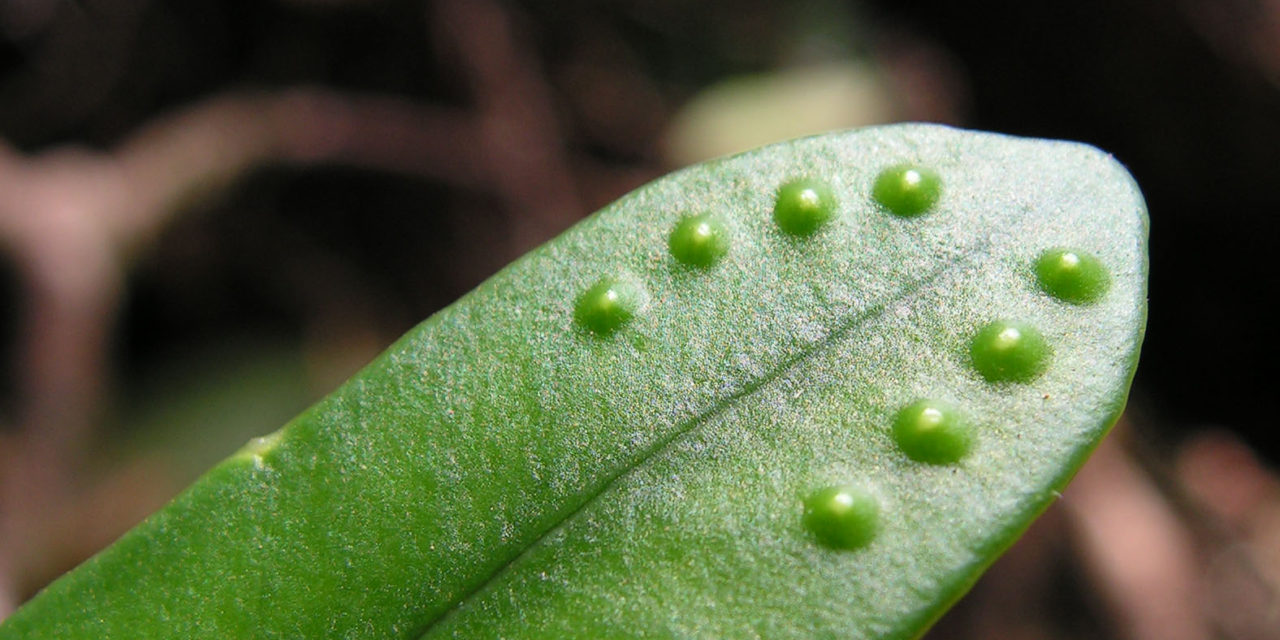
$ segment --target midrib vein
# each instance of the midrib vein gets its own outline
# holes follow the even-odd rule
[[[883,314],[886,308],[934,284],[956,267],[974,263],[990,255],[989,249],[995,243],[991,237],[969,248],[961,260],[944,264],[923,278],[911,282],[902,289],[835,327],[827,336],[802,350],[736,391],[714,402],[705,410],[680,423],[671,433],[640,454],[633,464],[622,466],[562,517],[548,527],[516,554],[496,568],[483,580],[450,603],[448,607],[425,624],[416,635],[417,640],[425,640],[436,626],[456,611],[467,601],[485,589],[545,541],[553,533],[574,520],[576,516],[609,492],[624,476],[645,466],[651,459],[667,450],[672,444],[728,410],[741,400],[788,374],[819,353],[840,342],[868,321]]]

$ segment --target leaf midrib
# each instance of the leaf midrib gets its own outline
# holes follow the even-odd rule
[[[839,324],[827,335],[739,389],[710,404],[706,409],[681,423],[667,437],[660,439],[630,465],[624,465],[576,506],[529,542],[517,553],[497,567],[482,581],[456,598],[441,612],[424,624],[421,631],[410,637],[425,640],[435,627],[450,616],[475,595],[481,592],[545,541],[550,535],[575,519],[579,514],[606,494],[625,476],[643,467],[652,459],[665,451],[674,443],[707,422],[727,411],[740,400],[765,387],[795,369],[818,353],[841,341],[868,321],[883,314],[887,308],[934,284],[956,267],[976,263],[989,256],[995,241],[990,236],[964,250],[962,259],[945,263],[925,277],[912,281],[900,290],[860,313],[852,314],[846,322]]]

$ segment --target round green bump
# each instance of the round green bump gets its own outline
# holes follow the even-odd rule
[[[644,294],[637,285],[614,278],[605,277],[601,279],[578,298],[575,308],[575,318],[578,323],[589,331],[599,336],[608,335],[633,318],[637,312]]]
[[[803,525],[813,534],[820,544],[834,549],[851,550],[862,548],[871,542],[879,530],[880,508],[878,500],[867,492],[848,486],[830,486],[812,493],[804,502]]]
[[[1018,382],[1029,382],[1042,374],[1047,367],[1050,349],[1042,334],[1033,327],[1025,323],[1013,321],[996,321],[985,326],[976,333],[970,345],[970,353],[973,366],[989,382],[1011,381]]]
[[[726,255],[729,247],[729,232],[722,220],[710,213],[685,216],[675,227],[670,235],[668,245],[672,256],[681,262],[692,266],[709,267]]]
[[[1055,248],[1044,252],[1035,263],[1035,271],[1040,287],[1048,294],[1063,301],[1075,304],[1089,304],[1097,301],[1108,291],[1110,278],[1105,266],[1093,255],[1078,250],[1063,248]]]
[[[933,464],[950,464],[958,461],[968,454],[973,444],[973,433],[967,417],[957,408],[947,403],[929,399],[920,399],[899,410],[893,426],[893,437],[904,453],[913,460]]]
[[[912,217],[925,213],[932,209],[941,195],[941,180],[937,173],[930,169],[908,164],[901,164],[886,169],[879,174],[873,188],[873,197],[882,206],[897,216]]]
[[[792,235],[803,236],[811,235],[833,218],[836,210],[835,198],[829,186],[820,181],[809,179],[799,179],[786,183],[778,190],[773,213],[774,221],[782,231]]]
[[[250,460],[255,467],[261,468],[266,464],[265,459],[270,454],[280,445],[284,438],[285,429],[282,428],[263,436],[253,438],[232,455],[232,458]]]

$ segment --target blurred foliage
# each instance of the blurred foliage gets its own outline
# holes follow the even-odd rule
[[[733,77],[716,84],[695,96],[674,116],[665,141],[665,156],[674,166],[681,166],[723,155],[742,152],[770,143],[834,130],[854,128],[897,121],[897,106],[884,81],[872,66],[850,61],[782,70],[766,74]]]

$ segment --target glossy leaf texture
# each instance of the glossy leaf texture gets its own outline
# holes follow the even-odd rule
[[[1147,220],[1141,195],[1124,169],[1106,154],[1081,144],[1028,140],[926,125],[898,125],[796,140],[686,169],[644,186],[521,259],[416,328],[340,389],[272,436],[250,444],[116,544],[51,586],[0,627],[0,638],[817,638],[910,638],[919,635],[1053,499],[1121,412],[1134,369],[1145,320]],[[1106,273],[1106,290],[1087,301],[1061,299],[1043,287],[1035,266],[1046,251],[1089,255]],[[872,195],[879,176],[891,169],[902,189],[929,188],[905,216]],[[672,248],[701,241],[680,222],[705,214],[715,225],[696,232],[715,241],[705,260],[676,259]],[[774,210],[782,186],[797,184],[784,193],[785,221],[806,220],[801,233],[779,227]]]

